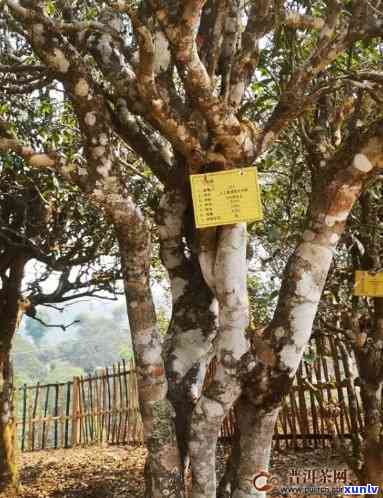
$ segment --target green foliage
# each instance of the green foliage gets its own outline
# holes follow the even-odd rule
[[[123,345],[119,351],[119,356],[123,359],[130,361],[134,359],[134,354],[132,350],[129,346],[125,345]]]
[[[307,363],[310,364],[314,364],[314,363],[316,359],[316,353],[314,349],[310,345],[305,351],[303,356],[303,360]]]
[[[48,374],[44,377],[43,382],[48,384],[51,383],[53,384],[58,382],[62,382],[67,380],[71,380],[74,376],[83,376],[85,372],[82,368],[76,367],[72,365],[70,361],[54,361],[49,364]]]
[[[125,355],[131,350],[130,339],[127,329],[127,323],[122,320],[116,321],[114,317],[110,318],[102,316],[88,316],[83,314],[78,317],[80,324],[77,330],[76,337],[67,341],[63,342],[58,345],[56,354],[58,358],[64,358],[74,366],[82,369],[88,374],[93,373],[96,368],[108,366],[118,361],[121,357],[121,352]]]
[[[167,332],[169,324],[169,320],[168,315],[164,309],[161,309],[157,311],[157,322],[160,332],[161,336],[165,336]]]
[[[103,313],[103,308],[97,309],[94,314],[84,313],[77,317],[80,321],[79,326],[62,333],[62,337],[56,335],[54,340],[50,335],[49,330],[36,321],[30,318],[25,318],[23,331],[16,336],[13,351],[13,358],[15,369],[17,385],[23,384],[48,383],[62,382],[70,380],[75,376],[93,374],[98,367],[104,368],[123,359],[130,361],[133,357],[125,305],[121,304],[112,308],[111,313]],[[53,322],[51,316],[47,312],[44,316],[45,322]]]
[[[31,338],[36,346],[39,347],[42,341],[46,336],[49,330],[39,322],[33,319],[26,318],[24,321],[24,330],[27,336]],[[39,312],[39,317],[43,319],[47,323],[49,323],[49,315],[46,313]]]
[[[17,385],[26,383],[29,384],[33,384],[45,378],[47,371],[45,364],[40,360],[37,348],[31,342],[19,335],[17,335],[14,342],[14,351],[13,360],[15,375],[15,381]]]

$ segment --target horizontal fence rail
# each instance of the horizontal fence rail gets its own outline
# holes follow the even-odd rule
[[[18,440],[22,451],[31,451],[52,448],[67,448],[81,445],[139,443],[143,442],[142,424],[139,407],[136,375],[133,363],[123,361],[111,368],[103,370],[95,376],[77,377],[66,383],[29,386],[23,386],[17,390],[16,397]],[[311,446],[320,447],[334,443],[335,438],[351,438],[353,434],[363,431],[363,419],[359,390],[355,385],[354,357],[345,343],[332,336],[320,336],[311,340],[297,373],[292,387],[285,399],[275,427],[274,443],[278,448],[303,447]],[[237,424],[234,409],[224,420],[221,430],[221,437],[230,439],[236,431]],[[213,360],[208,370],[205,387],[214,374],[215,364]]]

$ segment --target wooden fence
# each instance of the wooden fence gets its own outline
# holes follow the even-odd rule
[[[136,377],[133,365],[124,361],[109,369],[107,368],[94,377],[77,377],[66,383],[26,386],[21,387],[16,394],[18,440],[22,451],[30,451],[51,448],[64,448],[95,443],[136,443],[142,441],[142,426],[139,409]]]
[[[95,443],[142,443],[142,424],[139,411],[136,376],[133,365],[124,361],[110,369],[106,369],[96,376],[84,378],[75,377],[71,382],[48,385],[24,386],[18,390],[17,400],[18,420],[18,437],[21,449],[30,451],[48,448],[64,448]],[[275,428],[275,445],[286,448],[311,446],[318,447],[335,442],[335,436],[347,438],[363,430],[363,420],[359,390],[354,383],[355,376],[352,353],[344,343],[334,337],[321,336],[311,340],[292,387],[284,402]],[[231,437],[236,429],[235,414],[233,410],[224,421],[221,431],[221,437]],[[209,377],[213,375],[214,368],[213,363],[208,372]]]
[[[285,399],[276,424],[274,438],[274,444],[279,448],[302,448],[310,446],[315,448],[338,444],[339,438],[351,439],[354,435],[363,431],[363,415],[359,390],[354,382],[356,375],[355,362],[352,350],[342,341],[335,337],[321,335],[311,340],[306,350],[305,356],[298,369],[293,385]],[[236,429],[236,421],[235,412],[233,409],[224,422],[221,431],[221,437],[230,438]]]

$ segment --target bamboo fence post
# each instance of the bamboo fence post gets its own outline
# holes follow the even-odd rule
[[[118,379],[119,391],[119,399],[118,422],[117,441],[118,445],[121,441],[122,422],[123,418],[123,392],[122,377],[121,366],[120,361],[117,366]]]
[[[88,383],[89,403],[90,423],[90,428],[89,426],[90,434],[90,440],[93,442],[95,438],[94,429],[94,413],[93,392],[93,381],[91,376],[89,373],[88,379]]]
[[[309,389],[310,402],[312,422],[314,441],[314,445],[317,449],[318,445],[318,438],[319,430],[317,414],[315,403],[315,397],[311,389]],[[309,381],[311,385],[313,382],[311,367],[305,360],[304,364],[308,381]]]
[[[28,405],[28,450],[32,452],[32,417],[33,409],[32,388],[28,390],[30,390],[30,397]]]
[[[317,397],[319,408],[320,428],[320,432],[323,436],[326,432],[326,423],[324,417],[324,411],[323,400],[324,400],[322,392],[323,381],[322,378],[321,362],[319,354],[320,354],[320,346],[318,338],[316,338],[315,343],[316,355],[314,363],[314,369],[316,376],[320,394]],[[326,445],[326,440],[324,437],[321,441],[323,449]]]
[[[65,419],[65,448],[69,448],[69,433],[70,413],[71,393],[71,388],[73,384],[73,382],[69,381],[66,385],[67,394],[66,395]]]
[[[341,377],[338,360],[338,355],[333,336],[329,336],[329,341],[332,354],[334,370],[334,373],[336,381],[336,387],[338,395],[338,402],[341,408],[340,413],[340,436],[343,438],[345,434],[345,428],[344,401],[344,396],[343,391],[341,385],[341,381],[342,383]]]
[[[35,427],[37,411],[38,402],[39,396],[40,386],[39,381],[36,386],[36,392],[33,409],[32,418],[32,441],[31,448],[32,452],[34,450],[35,442]]]
[[[100,443],[102,442],[102,429],[101,424],[102,416],[101,409],[102,411],[101,396],[101,380],[99,376],[96,379],[96,385],[95,383],[96,389],[95,388],[96,402],[96,413],[95,422],[97,434],[96,433],[97,442]]]
[[[88,444],[88,422],[89,422],[87,414],[87,409],[85,392],[84,383],[84,378],[85,377],[81,376],[80,381],[80,409],[81,425],[83,438],[82,436],[81,440],[81,444]]]
[[[288,405],[287,407],[286,401],[284,401],[282,406],[281,415],[282,428],[285,436],[285,445],[286,449],[290,449],[290,442],[287,436],[288,436],[287,417]]]
[[[65,444],[65,422],[64,407],[64,403],[61,403],[59,407],[59,411],[60,429],[60,448],[64,448]],[[64,394],[64,389],[62,391]]]
[[[297,411],[293,386],[292,387],[288,395],[288,397],[290,401],[291,426],[292,432],[292,440],[294,449],[298,449],[297,434],[298,434],[297,427]]]
[[[79,382],[79,378],[74,376],[72,387],[73,393],[72,400],[73,398],[72,407],[72,432],[71,439],[72,443],[71,446],[74,447],[78,445],[79,439],[80,425],[79,427],[80,422],[79,417],[79,387],[78,389]]]
[[[58,418],[57,420],[59,408],[58,410],[59,392],[59,384],[55,384],[55,397],[54,414],[53,414],[55,418],[54,427],[54,448],[57,449],[58,445]]]
[[[116,434],[117,416],[116,406],[117,400],[117,386],[116,371],[116,367],[114,363],[112,366],[112,373],[113,371],[112,378],[112,443],[115,443]]]
[[[349,359],[349,355],[343,342],[338,341],[339,350],[340,350],[343,363],[343,368],[346,378],[346,385],[348,397],[348,411],[350,418],[351,434],[356,434],[359,432],[358,419],[358,407],[356,394]]]
[[[22,435],[21,450],[24,451],[25,449],[25,443],[26,429],[27,409],[27,403],[28,391],[27,386],[28,385],[24,384],[23,389],[23,398],[22,419]]]
[[[107,434],[106,441],[109,442],[110,433],[111,429],[111,412],[112,408],[111,393],[109,379],[110,379],[109,372],[108,368],[105,369],[106,373],[105,378],[107,387],[108,405],[108,409],[107,413],[108,415],[107,430]]]
[[[298,396],[299,402],[299,411],[301,415],[301,419],[302,421],[301,425],[301,429],[307,436],[310,432],[309,427],[309,419],[305,395],[306,387],[303,381],[303,372],[302,361],[301,361],[298,368],[297,375]],[[303,439],[303,448],[307,447],[308,443],[308,439]]]
[[[49,397],[49,392],[50,388],[49,384],[46,388],[46,392],[44,410],[44,420],[42,426],[42,444],[41,442],[42,449],[45,449],[46,445],[46,420],[48,411]]]
[[[126,363],[125,359],[122,360],[123,366],[123,374],[124,382],[125,394],[124,413],[123,434],[123,442],[126,443],[127,441],[127,429],[129,413],[129,408],[130,394],[128,388],[128,376]]]
[[[279,427],[280,423],[279,418],[278,416],[275,426],[274,441],[275,448],[278,452],[280,449],[280,438]]]
[[[101,438],[102,442],[105,434],[106,438],[106,442],[108,439],[106,434],[106,430],[105,426],[107,426],[106,421],[106,417],[107,413],[106,408],[107,404],[106,400],[107,396],[106,391],[106,369],[103,370],[102,381],[102,404],[103,408],[102,413],[102,440]]]

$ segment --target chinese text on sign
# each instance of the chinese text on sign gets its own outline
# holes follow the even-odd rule
[[[355,278],[354,295],[358,296],[377,297],[383,297],[383,272],[375,274],[371,274],[365,271],[355,271]]]
[[[258,221],[263,218],[257,172],[256,168],[250,167],[243,169],[236,169],[211,173],[192,175],[190,176],[196,224],[197,228],[201,228],[245,222]]]

